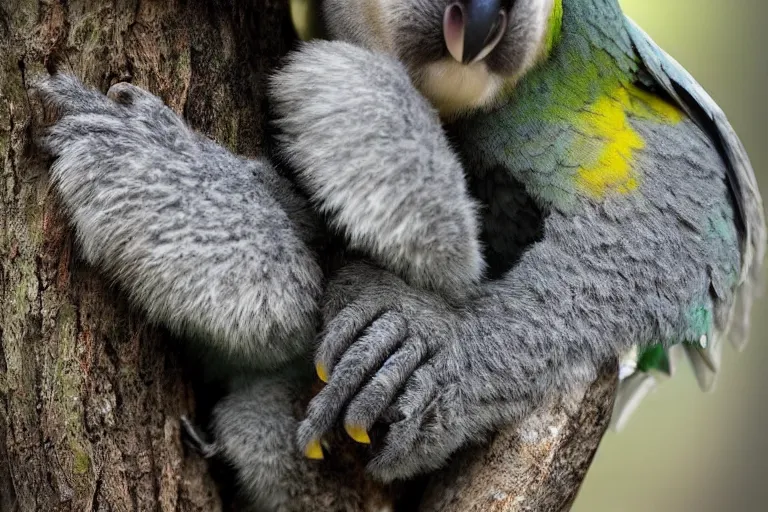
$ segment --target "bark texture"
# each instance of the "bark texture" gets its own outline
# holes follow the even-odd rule
[[[179,416],[193,416],[196,406],[190,376],[173,340],[166,333],[147,324],[96,271],[78,261],[72,235],[49,186],[46,171],[49,163],[38,155],[31,141],[39,109],[26,92],[29,81],[55,67],[73,73],[105,92],[114,82],[127,79],[157,94],[198,129],[239,154],[252,156],[264,152],[264,77],[293,43],[286,0],[0,0],[0,323],[0,511],[215,511],[223,508],[206,463],[187,451],[180,440]],[[400,499],[404,509],[432,512],[479,510],[561,510],[569,507],[606,427],[613,395],[613,379],[607,376],[589,389],[586,395],[563,400],[517,429],[499,435],[488,448],[470,450],[430,482],[422,501],[420,487]]]
[[[0,295],[0,511],[216,511],[222,507],[204,461],[186,453],[179,436],[179,415],[194,415],[194,398],[171,339],[136,315],[96,272],[77,261],[72,236],[47,182],[46,166],[31,144],[35,106],[25,92],[29,81],[53,66],[70,71],[104,91],[115,81],[127,79],[156,93],[196,127],[241,154],[254,155],[262,149],[262,78],[291,43],[286,2],[279,0],[216,1],[212,0],[0,0]]]

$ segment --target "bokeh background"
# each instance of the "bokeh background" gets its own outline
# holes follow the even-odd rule
[[[609,433],[604,440],[574,508],[574,512],[768,512],[768,338],[768,300],[762,300],[754,307],[751,343],[743,353],[737,354],[728,346],[724,359],[722,375],[716,390],[710,394],[700,394],[689,366],[683,364],[675,378],[662,384],[641,406],[622,434]],[[751,157],[764,196],[768,202],[768,136],[768,0],[620,0],[626,12],[655,39],[657,43],[688,69],[722,107],[740,135]]]

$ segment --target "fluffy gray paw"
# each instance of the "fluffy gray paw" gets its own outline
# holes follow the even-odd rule
[[[341,42],[316,42],[304,46],[290,57],[288,63],[272,80],[271,95],[282,133],[282,152],[297,171],[298,181],[330,218],[331,224],[345,234],[352,248],[362,251],[415,286],[428,288],[452,296],[461,296],[480,279],[485,267],[480,248],[477,206],[468,193],[462,166],[449,145],[436,112],[413,86],[404,67],[392,58]]]
[[[324,453],[319,445],[313,458],[325,458],[321,460],[309,460],[297,446],[295,434],[300,417],[316,383],[310,366],[301,361],[274,374],[245,378],[214,408],[210,432],[215,436],[216,455],[235,471],[239,489],[254,510],[289,512],[302,512],[318,510],[345,512],[368,510],[390,510],[387,505],[392,501],[393,490],[370,481],[362,465],[365,449],[335,433],[324,439],[323,446],[331,446]]]
[[[306,379],[297,378],[292,374],[255,377],[246,384],[236,389],[220,401],[213,410],[211,430],[215,440],[217,455],[235,470],[240,490],[257,510],[298,510],[295,499],[310,486],[309,476],[317,471],[313,462],[305,459],[294,443],[294,433],[297,423],[295,415],[296,403],[307,391]]]
[[[188,128],[183,120],[153,95],[129,84],[115,84],[106,96],[87,87],[71,76],[57,74],[37,83],[35,89],[42,102],[59,115],[41,142],[55,159],[51,172],[52,181],[73,220],[84,257],[121,285],[150,318],[181,334],[198,340],[229,360],[254,366],[275,366],[306,350],[313,334],[322,274],[312,252],[304,244],[283,204],[295,209],[298,202],[274,195],[276,190],[284,196],[290,193],[289,187],[276,187],[280,179],[268,163],[238,158]]]
[[[361,443],[373,443],[374,457],[367,467],[372,475],[383,481],[406,478],[438,468],[457,450],[468,442],[482,438],[485,409],[471,400],[470,353],[463,350],[462,344],[475,342],[471,330],[480,328],[437,296],[414,290],[394,276],[362,265],[353,265],[343,270],[329,286],[326,324],[316,356],[318,371],[328,383],[309,405],[306,418],[299,427],[299,444],[305,446],[322,437],[342,416],[345,428],[351,437]],[[369,435],[376,423],[383,423],[389,428],[382,440]]]

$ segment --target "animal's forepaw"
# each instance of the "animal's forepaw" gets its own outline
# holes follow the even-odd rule
[[[342,418],[347,433],[358,442],[372,445],[375,456],[368,466],[371,474],[384,481],[407,477],[439,467],[454,452],[474,436],[469,403],[461,390],[468,371],[464,362],[467,358],[460,344],[472,341],[464,317],[436,296],[412,289],[396,277],[377,271],[365,271],[363,266],[355,266],[342,273],[329,287],[327,300],[335,305],[330,309],[339,313],[327,319],[316,356],[318,375],[328,383],[309,405],[306,418],[299,427],[299,443],[304,449],[313,446]],[[389,428],[382,439],[372,434],[375,423]],[[363,282],[352,277],[367,276]]]
[[[161,173],[162,163],[187,158],[193,162],[198,150],[198,136],[188,129],[182,119],[171,110],[157,97],[137,87],[123,83],[114,85],[106,95],[85,85],[72,75],[55,74],[35,83],[31,91],[39,98],[52,121],[42,134],[39,143],[56,161],[52,168],[53,180],[66,204],[75,210],[103,192],[114,188],[116,175],[128,179],[140,169]]]
[[[45,108],[52,111],[53,115],[62,116],[89,113],[107,113],[115,116],[118,112],[113,103],[97,90],[84,86],[82,82],[72,75],[57,73],[35,81],[29,89],[42,103]]]
[[[118,156],[131,152],[147,151],[152,146],[170,148],[182,143],[194,142],[194,138],[180,117],[163,104],[162,100],[148,92],[127,83],[119,83],[112,86],[106,95],[85,85],[72,75],[57,73],[33,83],[31,90],[40,100],[53,122],[41,140],[42,146],[55,157],[68,156],[87,156],[107,151]]]

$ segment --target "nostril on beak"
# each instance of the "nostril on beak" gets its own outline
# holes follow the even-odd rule
[[[445,10],[443,22],[443,28],[445,43],[450,54],[456,61],[466,64],[480,61],[489,55],[501,40],[508,26],[508,18],[506,10],[502,8],[502,0],[463,0],[450,4]]]

